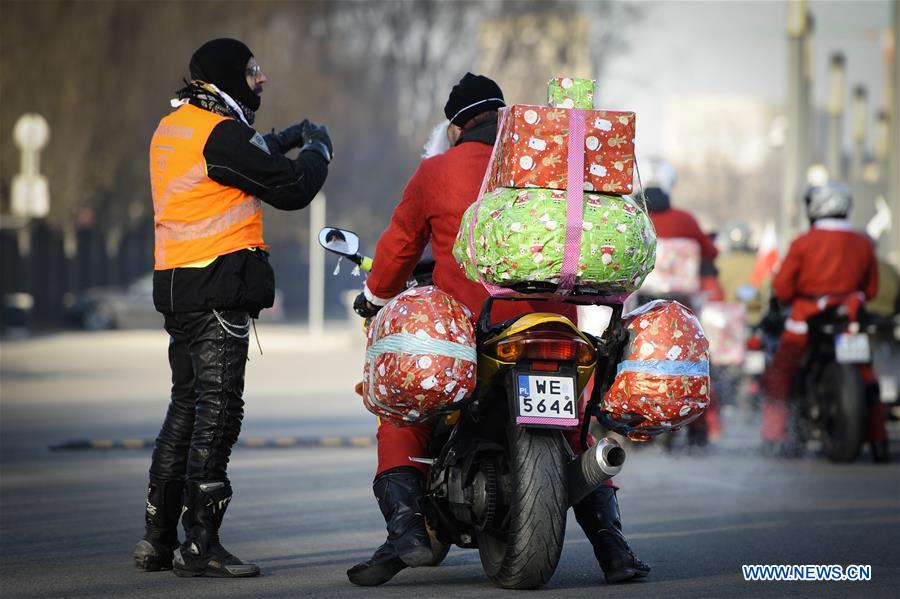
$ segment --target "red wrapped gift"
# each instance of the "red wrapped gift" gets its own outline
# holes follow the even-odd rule
[[[380,310],[367,330],[367,347],[362,391],[365,405],[370,412],[399,424],[421,421],[466,399],[474,390],[476,379],[476,359],[475,338],[471,312],[449,295],[433,286],[414,288],[402,293]]]
[[[500,127],[498,132],[496,158],[491,167],[487,191],[502,187],[535,187],[565,190],[568,186],[567,167],[570,109],[523,105],[514,105],[500,110]],[[584,173],[584,189],[614,194],[630,194],[633,188],[635,113],[598,110],[585,110]]]
[[[601,420],[609,427],[637,441],[646,440],[657,434],[676,430],[700,416],[708,407],[710,400],[710,388],[708,343],[698,320],[690,310],[678,302],[663,300],[656,300],[640,307],[626,316],[624,321],[629,337],[615,380],[604,398]]]

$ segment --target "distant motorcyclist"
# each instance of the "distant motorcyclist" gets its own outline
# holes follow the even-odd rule
[[[808,319],[823,310],[823,299],[849,298],[855,294],[863,294],[866,300],[874,297],[878,288],[878,270],[872,242],[865,235],[854,230],[848,220],[852,202],[849,190],[842,182],[830,182],[808,189],[805,197],[806,211],[811,224],[810,230],[794,239],[773,281],[773,294],[781,304],[791,306],[790,315],[785,323],[785,329],[769,366],[763,376],[764,403],[761,433],[765,450],[777,454],[792,453],[788,436],[788,402],[792,381],[805,354],[808,338]],[[868,439],[882,451],[887,441],[883,405],[878,401],[869,411]]]
[[[700,290],[709,300],[720,300],[724,297],[714,262],[719,252],[712,239],[702,231],[696,219],[688,211],[672,208],[670,194],[675,184],[675,170],[666,162],[659,159],[652,159],[647,162],[649,176],[644,190],[648,212],[659,239],[689,239],[696,242],[700,249]],[[688,435],[689,443],[695,445],[705,445],[710,437],[718,436],[721,432],[722,426],[719,418],[717,397],[713,393],[710,406],[704,414],[688,425]],[[689,305],[692,309],[697,310],[699,306]]]
[[[757,324],[762,316],[761,293],[752,282],[752,276],[757,260],[756,251],[750,242],[751,232],[746,223],[739,221],[733,221],[722,227],[725,251],[717,258],[716,263],[725,301],[744,303],[746,310],[746,323],[753,325]]]
[[[450,123],[445,129],[451,148],[422,161],[408,183],[387,227],[377,244],[371,273],[354,305],[360,315],[373,315],[401,291],[430,240],[435,263],[433,283],[466,305],[474,315],[479,313],[488,294],[480,284],[468,280],[452,256],[452,249],[464,211],[476,200],[489,161],[498,128],[498,109],[505,106],[502,91],[492,79],[467,73],[452,90],[443,111]],[[423,478],[428,468],[409,457],[425,457],[434,426],[433,420],[401,427],[382,419],[378,431],[378,470],[372,487],[387,524],[388,538],[369,560],[352,567],[347,574],[352,583],[369,587],[387,582],[406,566],[424,565],[431,558],[428,536],[419,504],[424,492]],[[622,533],[614,487],[609,483],[575,506],[575,516],[585,531],[609,583],[647,574],[650,568],[634,557]],[[575,306],[557,303],[497,302],[492,315],[495,322],[536,311],[551,311],[576,319]],[[580,444],[570,441],[576,452]]]

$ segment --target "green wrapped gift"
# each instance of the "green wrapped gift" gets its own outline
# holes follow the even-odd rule
[[[540,188],[499,188],[485,194],[480,202],[469,207],[463,217],[453,251],[454,256],[470,280],[479,281],[479,271],[487,282],[500,286],[508,287],[527,282],[542,282],[558,284],[564,249],[566,225],[566,191]],[[595,287],[598,293],[630,292],[639,288],[655,262],[656,234],[647,213],[629,197],[585,193],[580,256],[576,276],[576,285]],[[475,260],[470,255],[470,226],[477,205],[479,209],[474,231]]]
[[[555,77],[548,82],[548,105],[557,108],[573,108],[589,110],[593,108],[593,100],[595,81],[591,79],[586,79],[563,77]]]

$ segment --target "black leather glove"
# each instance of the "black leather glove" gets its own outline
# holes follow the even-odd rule
[[[333,147],[327,127],[324,125],[317,125],[308,121],[304,121],[301,133],[303,145],[301,151],[315,151],[322,155],[329,164],[333,156]]]
[[[308,122],[305,118],[302,122],[290,126],[279,132],[271,132],[263,137],[268,145],[283,154],[295,148],[301,147],[304,143],[303,132]]]
[[[381,306],[377,306],[368,301],[364,293],[360,292],[358,296],[355,298],[353,306],[354,311],[360,316],[367,319],[376,315],[381,308]]]

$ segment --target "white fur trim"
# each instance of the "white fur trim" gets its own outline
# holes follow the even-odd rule
[[[390,302],[392,298],[381,298],[373,294],[368,287],[366,283],[363,288],[364,295],[369,302],[376,306],[383,306]]]
[[[836,218],[823,218],[816,221],[813,225],[814,229],[837,231],[853,231],[854,229],[850,222],[846,219]]]
[[[443,153],[451,147],[447,133],[450,124],[450,120],[444,120],[436,125],[432,130],[423,148],[422,158],[429,158]]]
[[[785,322],[785,330],[791,333],[801,335],[806,335],[808,332],[808,324],[804,321],[798,321],[791,318],[787,318]]]

